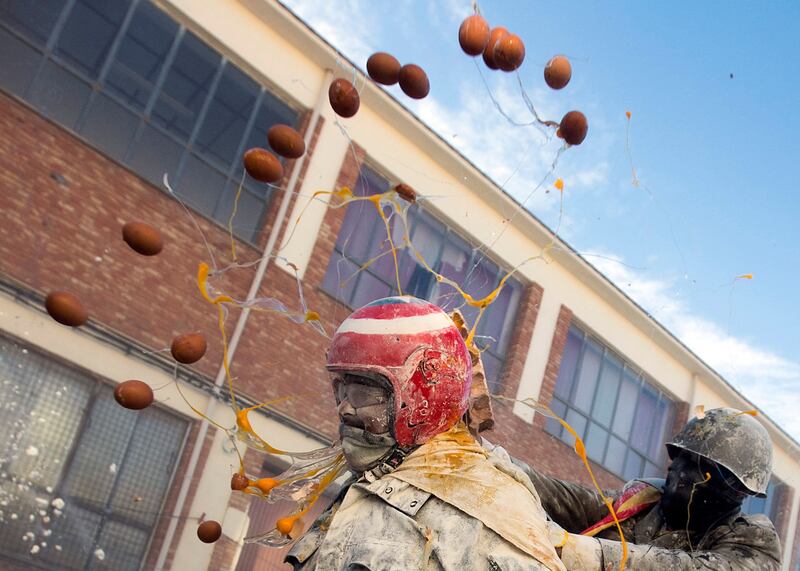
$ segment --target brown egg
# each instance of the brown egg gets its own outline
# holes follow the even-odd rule
[[[202,358],[206,352],[207,346],[206,340],[203,334],[198,332],[181,334],[174,338],[171,344],[171,353],[174,359],[179,362],[185,364],[191,364],[196,362]]]
[[[399,75],[401,66],[398,60],[393,56],[384,52],[378,52],[371,55],[367,61],[367,71],[370,77],[376,82],[385,85],[395,85],[399,80]]]
[[[336,113],[345,119],[354,116],[357,112],[360,106],[360,97],[355,87],[348,80],[341,78],[333,80],[329,88],[329,99],[331,106]]]
[[[278,154],[286,158],[292,159],[296,159],[300,157],[304,154],[306,146],[301,134],[290,126],[281,124],[278,124],[271,127],[267,134],[268,141],[272,149]]]
[[[490,32],[489,26],[486,20],[478,14],[475,14],[466,18],[462,23],[459,29],[459,43],[463,51],[470,56],[476,56],[481,54],[484,50],[489,40]]]
[[[396,185],[393,189],[401,198],[410,203],[414,203],[416,201],[417,193],[413,188],[408,185],[404,183],[401,183]]]
[[[430,90],[430,84],[427,76],[425,72],[420,66],[413,64],[406,64],[400,69],[399,83],[403,92],[410,97],[416,99],[421,99],[427,96]]]
[[[283,167],[278,158],[267,150],[260,148],[252,148],[244,153],[244,166],[248,174],[257,181],[268,183],[274,183],[280,180],[283,176]]]
[[[544,71],[544,78],[548,86],[556,90],[561,89],[567,85],[571,78],[571,66],[566,56],[558,55],[552,58],[546,65]]]
[[[513,71],[520,67],[524,60],[525,54],[525,49],[524,44],[519,36],[512,34],[508,34],[499,38],[494,47],[494,63],[502,70],[508,72]]]
[[[490,69],[495,70],[499,69],[499,68],[495,61],[494,52],[494,47],[499,40],[506,35],[508,35],[508,31],[505,27],[499,26],[492,29],[487,43],[483,52],[483,59],[485,63]]]
[[[141,410],[151,405],[154,399],[153,392],[149,385],[139,380],[130,380],[117,384],[114,390],[114,398],[122,407],[132,410]]]
[[[234,473],[231,479],[230,486],[232,490],[239,491],[245,490],[249,485],[249,480],[244,474]]]
[[[197,535],[200,540],[205,543],[215,543],[221,536],[222,532],[222,528],[219,522],[212,520],[208,520],[203,522],[198,526]]]
[[[559,126],[559,130],[565,142],[571,145],[580,145],[584,140],[588,131],[588,123],[584,114],[579,111],[574,110],[567,113],[562,119]]]
[[[152,226],[143,222],[133,221],[125,224],[122,229],[123,240],[135,251],[140,254],[146,256],[151,256],[156,255],[162,251],[163,247],[163,241],[160,232]]]
[[[48,294],[45,300],[45,306],[46,310],[51,317],[58,322],[64,325],[75,327],[85,324],[88,319],[88,313],[78,297],[69,292],[63,291],[55,291]]]

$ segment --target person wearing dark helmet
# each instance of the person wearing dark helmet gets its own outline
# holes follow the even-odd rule
[[[354,312],[340,325],[331,342],[327,363],[338,407],[342,450],[355,479],[295,544],[285,559],[296,569],[323,571],[344,570],[472,570],[501,569],[508,570],[561,571],[565,570],[550,540],[547,520],[535,491],[520,469],[509,462],[492,461],[461,420],[467,409],[472,378],[470,356],[460,333],[449,316],[439,308],[423,300],[405,296],[380,299]]]
[[[772,445],[766,429],[750,414],[729,408],[712,409],[691,420],[667,445],[670,462],[666,480],[647,479],[630,481],[620,492],[606,494],[613,500],[629,550],[626,568],[644,571],[715,570],[739,570],[778,571],[781,565],[780,540],[772,523],[765,515],[746,515],[741,512],[742,503],[750,495],[765,497],[772,469]],[[617,529],[600,495],[592,489],[546,477],[519,460],[514,460],[531,479],[549,516],[571,534],[560,551],[567,568],[594,570],[618,569],[622,558],[622,547]]]

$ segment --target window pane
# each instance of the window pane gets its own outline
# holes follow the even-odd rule
[[[644,468],[644,461],[641,455],[637,454],[631,449],[629,449],[623,473],[623,478],[628,481],[642,476]]]
[[[136,171],[160,189],[165,172],[173,182],[183,149],[180,145],[150,125],[145,125],[140,136],[133,149],[127,163]]]
[[[95,538],[101,524],[102,516],[80,506],[73,502],[67,502],[61,516],[52,515],[52,534],[47,539],[48,545],[52,545],[53,549],[44,549],[34,556],[38,559],[43,559],[55,565],[57,569],[82,569],[86,562],[93,558],[93,552],[96,548]],[[61,550],[55,549],[56,545],[60,546]]]
[[[368,253],[372,249],[373,236],[379,236],[383,225],[372,204],[365,201],[357,201],[346,206],[346,215],[337,239],[336,248],[347,257],[358,262],[364,262],[369,258]]]
[[[592,417],[606,427],[610,426],[615,402],[617,397],[622,370],[622,366],[620,362],[610,354],[606,354],[603,365],[597,392],[592,412]]]
[[[550,418],[548,417],[546,421],[546,430],[551,434],[558,437],[561,437],[563,428],[560,422],[554,418]],[[549,406],[555,415],[562,419],[566,416],[566,405],[557,399],[553,399]]]
[[[132,140],[140,120],[131,112],[108,97],[99,93],[94,99],[88,111],[80,132],[85,138],[106,154],[122,162]]]
[[[176,191],[188,204],[206,216],[212,217],[217,207],[218,200],[225,189],[226,181],[225,176],[192,154],[188,158]],[[220,220],[220,223],[227,225],[227,220]]]
[[[580,438],[584,439],[587,422],[586,417],[571,408],[567,413],[565,420],[575,431]],[[564,434],[564,438],[568,439],[571,443],[574,439],[565,429]]]
[[[596,342],[586,338],[584,352],[577,378],[576,385],[572,402],[582,410],[587,412],[591,410],[592,401],[597,385],[598,377],[603,356],[602,350]]]
[[[169,71],[153,112],[154,119],[181,139],[186,140],[192,132],[208,93],[221,60],[220,56],[191,33],[187,32],[183,38],[175,58]]]
[[[148,527],[157,523],[157,515],[170,482],[171,470],[179,455],[185,432],[185,422],[154,406],[143,411],[126,449],[125,461],[117,471],[117,481],[110,504],[115,514],[122,516],[131,522],[137,522],[143,526]],[[111,389],[107,388],[108,399],[111,399]]]
[[[178,26],[171,18],[148,1],[141,1],[138,6],[124,37],[117,51],[105,82],[107,88],[122,98],[130,105],[140,110],[144,110],[174,39]]]
[[[113,521],[109,521],[104,525],[96,544],[102,548],[106,557],[101,561],[96,557],[91,557],[88,569],[93,570],[136,571],[140,569],[149,538],[149,534],[141,529]]]
[[[0,86],[18,96],[23,96],[35,73],[41,59],[41,54],[2,28],[0,28]]]
[[[68,128],[73,129],[89,97],[90,89],[86,83],[53,62],[48,60],[31,88],[29,98],[32,105],[38,109],[45,115]]]
[[[637,403],[640,382],[636,375],[632,373],[629,369],[624,369],[623,376],[613,422],[613,431],[621,437],[625,439],[629,438],[631,426]]]
[[[591,422],[589,426],[586,437],[585,443],[588,457],[598,462],[602,462],[606,444],[608,437],[608,432],[602,428],[598,424]]]
[[[136,411],[122,410],[108,394],[103,398],[98,398],[89,414],[89,421],[79,440],[70,470],[64,485],[64,493],[74,498],[79,498],[89,504],[95,504],[99,507],[104,505],[109,499],[116,477],[117,467],[121,465],[130,438],[138,417]]]
[[[497,277],[498,269],[497,265],[490,260],[479,256],[478,259],[474,260],[466,275],[465,281],[461,288],[476,299],[481,299],[491,293],[497,285],[499,281]]]
[[[245,133],[246,126],[253,109],[260,88],[255,82],[233,65],[227,64],[195,143],[199,152],[219,165],[226,173],[232,164]]]
[[[658,419],[657,411],[658,401],[658,393],[651,387],[645,384],[640,392],[631,438],[631,443],[638,450],[645,453],[649,451],[650,447],[650,440],[653,429],[654,422]]]
[[[380,298],[385,297],[391,294],[391,287],[378,279],[367,272],[361,272],[358,278],[358,282],[351,302],[353,306],[360,307],[370,302]]]
[[[562,356],[556,384],[554,391],[556,395],[565,399],[569,398],[571,391],[578,359],[580,355],[580,350],[583,343],[583,336],[577,331],[571,328],[569,331]]]
[[[351,305],[350,300],[350,295],[353,289],[353,283],[357,278],[354,273],[358,270],[358,266],[346,259],[338,252],[334,251],[326,271],[323,286],[324,291],[332,295],[346,304]]]
[[[661,463],[662,457],[665,453],[666,432],[668,428],[672,423],[671,407],[663,395],[657,403],[656,412],[653,418],[653,428],[650,439],[650,443],[648,453],[648,457]]]
[[[255,243],[265,215],[270,193],[266,193],[267,199],[263,191],[258,196],[243,187],[240,195],[235,217],[233,221],[233,228],[234,234]],[[213,217],[227,227],[228,221],[233,210],[238,184],[229,182],[223,197],[220,201]]]
[[[623,471],[626,453],[628,448],[627,443],[613,436],[611,436],[606,454],[604,465],[607,468],[614,474],[621,475]]]
[[[101,2],[91,2],[84,0],[78,0],[70,12],[59,38],[56,53],[85,73],[92,79],[96,79],[106,58],[130,5],[130,0],[121,0]]]
[[[43,46],[46,42],[63,8],[66,4],[66,0],[0,0],[0,20],[13,29],[23,34],[38,45]]]
[[[500,376],[502,372],[502,363],[499,359],[485,350],[482,354],[482,362],[484,367],[487,383],[491,392],[496,392],[501,388],[500,380]]]
[[[0,443],[0,483],[11,485],[14,478],[21,483],[42,488],[55,486],[59,479],[73,438],[80,427],[82,412],[89,398],[90,389],[76,374],[53,363],[45,363],[38,355],[8,340],[0,338],[0,430],[4,437]]]
[[[664,477],[664,473],[662,469],[654,464],[650,462],[645,462],[645,466],[643,476],[648,478],[653,477]]]
[[[270,127],[276,124],[285,124],[296,128],[298,125],[298,113],[283,102],[267,91],[265,91],[262,98],[256,118],[252,127],[246,138],[245,149],[256,147],[266,148],[268,145],[266,135]],[[237,167],[235,178],[241,177],[243,169],[241,162]]]

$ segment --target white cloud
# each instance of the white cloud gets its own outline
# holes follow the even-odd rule
[[[323,0],[282,0],[285,5],[343,54],[356,63],[359,67],[364,68],[367,58],[376,50],[372,49],[377,40],[377,35],[382,27],[376,16],[375,11],[370,9],[370,3],[363,0],[342,0],[335,2]]]
[[[433,95],[419,101],[404,101],[421,119],[473,162],[533,213],[555,228],[559,206],[558,193],[546,191],[558,175],[564,179],[566,191],[605,193],[609,177],[608,153],[618,142],[597,108],[591,130],[592,145],[575,153],[568,151],[561,156],[557,170],[538,191],[530,194],[548,172],[561,144],[560,140],[547,137],[533,126],[514,126],[497,108],[517,122],[529,122],[532,116],[525,104],[515,75],[488,72],[483,69],[496,105],[476,72],[460,89],[460,100],[454,105],[445,104]],[[800,363],[786,359],[749,341],[732,335],[711,321],[696,316],[680,298],[681,284],[677,281],[652,277],[610,259],[614,255],[586,258],[655,317],[697,354],[796,437],[800,437],[800,390]],[[318,0],[283,0],[289,7],[339,50],[363,68],[368,56],[378,48],[385,27],[373,5],[365,0],[343,0],[337,3]],[[428,19],[441,34],[449,34],[471,10],[467,2],[448,0],[443,3],[431,3],[427,11]],[[559,120],[567,102],[540,86],[527,92],[541,118]],[[572,223],[567,214],[562,221],[560,234],[568,239]],[[413,16],[414,5],[401,3],[395,8],[402,11],[402,18]]]
[[[700,357],[796,438],[800,438],[800,417],[796,414],[800,407],[800,364],[759,346],[750,340],[735,336],[718,325],[693,313],[680,298],[680,283],[672,280],[649,277],[618,262],[611,260],[615,257],[603,253],[603,257],[587,255],[587,259],[633,299],[648,311]]]

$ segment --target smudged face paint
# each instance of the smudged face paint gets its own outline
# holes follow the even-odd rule
[[[710,524],[740,506],[746,494],[735,487],[734,477],[725,469],[708,460],[688,451],[683,451],[674,458],[668,469],[668,474],[660,506],[668,526],[672,529],[685,529],[692,532],[704,532]]]
[[[334,378],[334,389],[340,423],[339,429],[344,456],[350,468],[357,472],[363,472],[375,466],[390,454],[397,444],[390,430],[390,394],[387,388],[370,379],[348,374]]]

